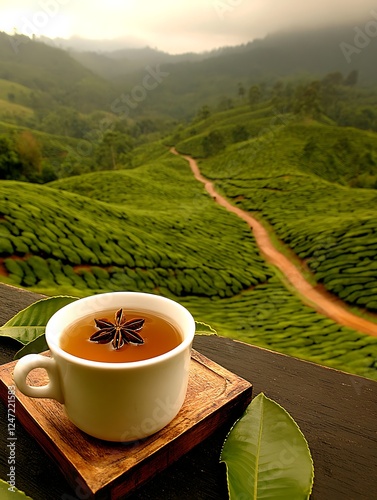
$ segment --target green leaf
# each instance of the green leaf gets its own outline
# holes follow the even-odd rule
[[[25,345],[33,341],[37,338],[44,334],[46,324],[52,315],[64,306],[76,300],[76,297],[64,296],[57,296],[40,300],[24,309],[18,313],[0,328],[0,336],[6,336],[14,339]]]
[[[14,355],[13,359],[19,359],[27,354],[31,354],[40,353],[49,349],[45,338],[45,334],[43,332],[43,334],[39,336],[32,341],[25,345]]]
[[[12,486],[7,482],[1,479],[0,480],[0,496],[2,500],[33,500],[23,492],[17,489],[16,487]]]
[[[214,329],[209,325],[205,323],[201,322],[195,321],[196,329],[195,334],[198,335],[217,335],[217,333],[215,329]]]
[[[312,488],[314,473],[312,460],[309,448],[305,438],[294,420],[282,407],[261,393],[251,402],[243,416],[232,428],[225,441],[221,454],[220,460],[226,464],[228,488],[230,499],[273,500],[299,500],[308,499]]]

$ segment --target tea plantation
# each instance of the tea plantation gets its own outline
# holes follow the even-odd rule
[[[199,318],[203,318],[222,335],[314,362],[361,375],[370,378],[377,379],[376,365],[377,338],[361,334],[337,324],[331,320],[317,313],[311,308],[305,305],[294,295],[285,288],[276,276],[266,282],[230,298],[225,298],[214,302],[206,298],[184,298],[180,300]]]
[[[285,127],[275,127],[264,137],[228,147],[227,151],[213,159],[201,162],[201,172],[208,178],[213,179],[218,190],[240,207],[269,224],[277,236],[303,260],[314,274],[315,279],[332,292],[353,306],[364,308],[372,312],[377,312],[377,191],[370,189],[354,189],[329,182],[318,176],[303,172],[299,146],[293,147],[299,126],[289,124]],[[317,127],[325,130],[325,126],[301,126],[300,135],[308,137]],[[331,136],[332,129],[328,127],[324,138],[324,146]],[[363,135],[364,140],[369,140],[372,134]],[[345,128],[345,137],[350,133]],[[377,140],[373,137],[377,147]]]
[[[135,150],[131,169],[97,172],[59,180],[43,186],[11,181],[0,181],[0,277],[2,281],[50,295],[65,294],[83,296],[104,291],[132,290],[156,293],[176,298],[190,309],[197,320],[209,323],[224,335],[371,378],[377,379],[377,339],[340,326],[302,303],[294,293],[283,285],[277,273],[260,255],[252,234],[244,222],[217,205],[194,178],[186,161],[171,154],[163,144],[151,144]],[[327,288],[356,306],[376,310],[376,270],[374,260],[377,250],[375,215],[377,191],[352,189],[334,184],[299,167],[298,156],[284,145],[287,125],[271,123],[266,110],[241,113],[243,123],[253,131],[249,140],[232,144],[232,131],[237,122],[236,112],[223,113],[220,122],[227,146],[218,155],[199,161],[203,174],[214,180],[218,189],[244,209],[252,211],[268,222],[281,240],[294,250]],[[177,150],[198,155],[204,135],[218,123],[210,117],[208,123],[201,122],[180,133]],[[265,136],[258,134],[263,119]],[[165,142],[173,145],[172,138]]]
[[[75,179],[83,196],[53,188],[9,181],[0,184],[1,195],[0,250],[7,280],[17,285],[29,287],[47,294],[56,294],[58,285],[60,293],[86,294],[108,289],[142,290],[182,296],[191,294],[212,297],[230,296],[266,280],[272,274],[261,258],[250,233],[234,216],[218,208],[203,192],[201,186],[193,180],[185,161],[167,153],[168,157],[130,171],[106,172],[81,176]]]

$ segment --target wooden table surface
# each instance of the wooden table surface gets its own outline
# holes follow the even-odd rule
[[[197,337],[194,346],[199,352],[252,383],[254,396],[262,392],[283,406],[297,422],[308,441],[314,461],[315,477],[312,498],[316,500],[346,500],[373,499],[377,497],[377,382],[327,368],[225,338],[217,337]],[[225,476],[225,466],[219,463],[220,450],[228,429],[224,428],[218,431],[132,495],[131,499],[215,499],[228,499]],[[16,486],[35,500],[61,499],[65,500],[84,499],[85,495],[78,484],[73,490],[57,467],[47,456],[41,447],[18,424],[16,447]],[[0,285],[0,325],[24,307],[38,300],[40,296],[6,285]],[[9,471],[7,448],[7,420],[5,404],[1,403],[1,426],[0,430],[1,450],[0,477],[5,480]],[[18,347],[14,341],[7,339],[0,339],[0,363],[10,362]]]

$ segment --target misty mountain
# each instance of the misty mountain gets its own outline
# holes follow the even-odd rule
[[[329,73],[340,72],[345,77],[353,72],[358,74],[358,84],[364,86],[372,86],[377,84],[377,68],[375,64],[377,49],[377,40],[370,38],[363,49],[356,45],[354,39],[356,35],[354,27],[339,27],[306,32],[280,33],[236,47],[225,47],[220,50],[203,55],[201,60],[178,61],[173,59],[162,61],[159,54],[155,53],[155,66],[149,58],[149,64],[163,76],[153,90],[144,92],[143,99],[136,99],[135,112],[140,113],[147,109],[156,113],[167,109],[174,118],[181,119],[193,116],[202,105],[218,106],[220,99],[238,98],[237,91],[240,83],[247,91],[253,84],[263,84],[271,87],[278,81],[297,79],[305,81],[320,79]],[[124,101],[132,102],[132,92],[138,98],[137,92],[147,73],[145,62],[140,58],[140,68],[128,73],[126,69],[131,62],[121,59],[117,59],[111,80],[119,86]],[[125,112],[133,113],[132,104],[127,107]]]
[[[377,41],[370,29],[370,23],[297,32],[276,33],[240,46],[227,47],[200,54],[192,53],[173,55],[148,47],[136,48],[129,47],[110,51],[81,51],[64,49],[18,35],[12,37],[0,32],[0,77],[46,93],[57,103],[85,112],[99,109],[125,117],[151,117],[162,116],[169,119],[184,120],[192,118],[203,105],[217,106],[221,100],[239,98],[238,91],[240,83],[247,91],[252,85],[259,84],[270,87],[280,80],[285,81],[295,79],[307,81],[323,78],[327,73],[340,72],[345,77],[352,72],[357,72],[358,84],[362,86],[377,86],[377,68],[375,64],[377,48]]]
[[[279,80],[295,79],[310,80],[323,78],[328,73],[339,72],[346,76],[352,72],[357,72],[359,85],[372,86],[377,84],[377,68],[375,64],[377,49],[377,40],[371,36],[369,25],[360,23],[358,27],[351,25],[305,31],[275,33],[239,46],[221,48],[207,53],[172,55],[151,48],[127,49],[103,53],[71,52],[71,56],[95,73],[109,80],[119,88],[119,95],[130,102],[129,96],[139,88],[147,74],[147,68],[153,68],[165,76],[153,90],[144,92],[142,98],[138,98],[134,109],[130,106],[121,108],[128,113],[167,113],[178,120],[193,116],[202,105],[216,106],[221,98],[237,98],[237,87],[240,82],[246,89],[255,84],[273,85]]]
[[[120,77],[142,68],[149,64],[162,64],[169,65],[180,64],[176,70],[190,73],[194,79],[205,74],[221,76],[231,75],[240,78],[247,78],[249,83],[268,78],[276,79],[292,75],[308,74],[320,77],[335,70],[346,74],[353,70],[358,70],[361,85],[369,85],[377,83],[377,68],[374,63],[377,50],[377,38],[371,31],[368,23],[358,25],[338,26],[313,30],[276,33],[240,46],[226,47],[212,51],[198,54],[192,53],[173,55],[147,47],[141,48],[130,48],[109,52],[82,52],[71,51],[71,55],[95,72],[109,78]],[[105,70],[112,66],[110,74]]]
[[[94,52],[70,50],[70,55],[76,60],[95,73],[104,78],[111,79],[115,79],[121,76],[127,75],[144,68],[149,65],[166,64],[174,64],[182,62],[195,62],[207,59],[216,52],[202,53],[203,54],[190,53],[173,55],[147,47],[141,48],[125,48],[109,52]]]
[[[82,112],[89,112],[99,109],[108,109],[108,101],[111,97],[112,87],[111,83],[97,75],[77,61],[66,51],[29,38],[21,35],[10,36],[0,31],[0,79],[2,79],[20,84],[34,91],[35,102],[28,103],[31,107],[36,108],[50,107],[56,105],[70,106]]]

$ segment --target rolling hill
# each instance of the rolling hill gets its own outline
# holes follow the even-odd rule
[[[275,33],[239,46],[221,48],[207,53],[172,55],[147,47],[136,49],[127,48],[115,51],[89,52],[58,48],[52,40],[0,34],[0,78],[19,84],[42,94],[42,98],[35,95],[33,109],[61,105],[70,107],[87,114],[98,109],[120,115],[117,110],[129,103],[127,110],[130,118],[150,117],[184,121],[191,120],[204,104],[216,109],[225,99],[238,101],[239,83],[247,90],[251,86],[257,84],[269,89],[279,82],[320,80],[330,73],[339,72],[345,76],[352,76],[361,87],[375,88],[377,84],[377,72],[374,64],[376,53],[376,40],[366,34],[369,19],[357,23],[358,33],[363,32],[364,40],[362,50],[355,41],[355,25],[332,26],[318,30]],[[158,75],[151,85],[143,85],[151,72]]]
[[[20,35],[12,37],[0,31],[0,78],[14,84],[22,85],[33,92],[33,108],[44,108],[48,106],[64,105],[73,107],[83,112],[90,112],[96,109],[103,109],[108,110],[108,104],[111,99],[111,85],[73,59],[66,51]]]
[[[188,306],[197,320],[211,323],[221,334],[368,377],[377,379],[377,338],[343,327],[304,304],[276,270],[261,257],[252,234],[243,222],[217,205],[193,177],[186,161],[171,154],[168,148],[174,144],[179,151],[198,156],[201,170],[233,202],[258,216],[274,235],[277,245],[288,254],[294,253],[309,277],[349,303],[358,314],[372,316],[377,309],[376,268],[376,190],[358,189],[331,182],[326,178],[328,174],[300,161],[308,138],[315,136],[319,150],[332,138],[338,140],[340,134],[352,137],[352,131],[327,124],[299,119],[288,114],[277,120],[268,104],[230,110],[180,129],[162,142],[151,143],[133,150],[133,168],[116,171],[95,172],[59,180],[42,186],[10,181],[0,181],[0,249],[2,281],[52,295],[64,293],[82,296],[109,290],[139,290],[171,296]],[[369,144],[372,158],[376,151],[373,132],[355,131],[354,148],[362,150]],[[203,143],[214,133],[221,133],[222,142],[219,151],[203,155]],[[231,131],[242,124],[250,137],[240,142]],[[347,179],[352,169],[344,162],[343,178]]]
[[[321,29],[291,32],[273,33],[262,39],[257,39],[243,45],[232,47],[225,47],[203,54],[185,54],[174,56],[148,48],[127,50],[103,53],[71,51],[72,56],[101,77],[107,78],[118,86],[120,95],[129,95],[135,87],[141,85],[147,73],[146,68],[158,69],[164,76],[156,87],[138,105],[135,114],[144,113],[162,114],[167,113],[173,118],[180,120],[192,119],[200,107],[206,104],[216,108],[224,97],[237,99],[237,90],[239,82],[247,89],[254,84],[272,86],[279,81],[289,82],[293,79],[304,81],[319,79],[332,72],[340,72],[346,76],[356,72],[358,76],[358,83],[363,87],[377,87],[377,73],[374,61],[376,56],[377,44],[374,36],[368,37],[364,29],[370,19],[357,24],[358,33],[363,32],[364,40],[362,50],[355,41],[356,33],[355,24],[343,26],[336,25]],[[134,116],[132,108],[129,113]]]
[[[369,177],[377,188],[377,137],[375,133],[323,124],[310,120],[300,120],[291,115],[275,116],[273,121],[261,117],[262,108],[253,113],[244,107],[244,113],[230,113],[228,121],[224,112],[215,123],[212,117],[195,126],[196,136],[191,128],[176,146],[178,151],[199,157],[204,157],[203,145],[209,129],[218,131],[227,147],[220,155],[201,161],[202,173],[214,182],[220,191],[242,209],[251,212],[272,228],[276,236],[300,257],[319,282],[331,292],[355,306],[377,311],[377,267],[374,259],[377,254],[377,232],[376,217],[377,193],[375,189],[350,189],[361,179]],[[251,136],[249,140],[232,144],[232,129],[247,123],[247,116],[251,122],[247,130]],[[307,143],[315,144],[318,154],[317,161],[307,157]],[[259,129],[257,134],[254,128],[256,123]]]

